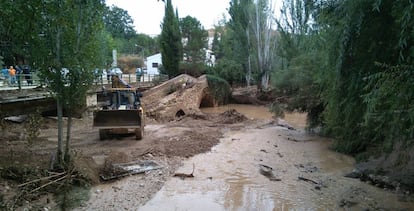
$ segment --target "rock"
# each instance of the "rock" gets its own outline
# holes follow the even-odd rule
[[[357,179],[355,178],[361,178],[362,174],[358,169],[353,169],[352,172],[349,173],[345,175],[345,177]]]
[[[349,208],[356,205],[358,203],[356,202],[350,201],[346,199],[342,199],[339,203],[340,208],[341,207],[345,207]]]
[[[276,177],[273,173],[273,168],[269,166],[261,164],[259,164],[260,172],[263,175],[268,178],[269,178],[270,181],[281,181],[281,179],[280,178],[276,178]]]

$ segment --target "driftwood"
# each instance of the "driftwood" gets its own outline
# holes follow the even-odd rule
[[[65,175],[59,178],[49,182],[37,188],[30,191],[29,193],[32,193],[41,189],[47,186],[62,180],[69,177],[66,176],[68,175]],[[70,176],[73,177],[73,176],[74,175]]]
[[[172,176],[177,177],[179,177],[183,179],[186,178],[192,178],[194,177],[193,172],[194,174],[195,165],[193,162],[193,169],[191,173],[190,174],[180,173],[176,173]]]
[[[153,161],[133,161],[135,162],[123,163],[113,164],[108,168],[106,169],[104,173],[100,175],[101,179],[105,181],[106,181],[123,177],[141,173],[162,168],[162,167]],[[151,147],[150,150],[152,149]]]
[[[49,179],[59,176],[66,174],[66,172],[62,172],[60,173],[53,173],[55,174],[47,177],[45,177],[41,178],[26,182],[18,185],[18,187],[20,187],[33,183],[38,182],[40,181]]]
[[[315,184],[319,184],[319,183],[313,180],[299,176],[298,179],[301,180]]]

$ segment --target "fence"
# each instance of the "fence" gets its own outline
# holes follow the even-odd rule
[[[0,75],[0,88],[9,88],[13,89],[22,88],[33,88],[42,85],[46,83],[38,77],[36,73],[31,73],[29,74],[18,74],[15,79],[8,77],[6,78]],[[152,82],[156,83],[161,82],[168,80],[168,76],[159,74],[145,74],[141,76],[138,81],[136,74],[122,74],[121,77],[125,82],[130,83],[134,83],[138,84],[141,82]],[[95,84],[110,84],[112,78],[102,75],[93,80]]]
[[[0,76],[0,87],[5,88],[11,88],[15,87],[18,88],[23,88],[34,87],[38,86],[42,83],[39,77],[35,73],[32,73],[28,74],[19,74],[14,77],[8,76]]]
[[[168,76],[167,75],[157,74],[147,74],[141,75],[138,79],[136,74],[123,74],[121,75],[120,75],[122,79],[123,80],[128,83],[131,84],[143,82],[155,82],[153,83],[162,82],[168,80]],[[95,84],[110,84],[111,82],[111,78],[110,77],[103,75],[98,77],[94,80]]]

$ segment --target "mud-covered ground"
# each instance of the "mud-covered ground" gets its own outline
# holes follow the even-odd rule
[[[377,210],[409,210],[413,208],[413,200],[410,194],[397,190],[386,190],[363,183],[358,180],[344,179],[343,175],[353,169],[348,157],[348,164],[334,165],[333,167],[337,173],[333,175],[319,166],[308,164],[317,163],[321,153],[325,154],[328,149],[322,150],[318,146],[327,146],[325,141],[314,145],[308,141],[304,133],[292,129],[289,125],[271,120],[256,120],[249,118],[229,108],[226,112],[218,114],[187,115],[166,123],[160,123],[147,118],[144,140],[136,141],[134,136],[118,137],[110,140],[100,141],[97,130],[92,128],[92,115],[86,115],[81,119],[74,120],[71,144],[75,158],[76,169],[85,177],[89,178],[93,185],[82,197],[89,200],[79,201],[75,210],[134,210],[148,202],[176,173],[191,173],[187,161],[194,156],[209,151],[225,136],[233,144],[240,140],[246,130],[251,141],[266,138],[267,142],[252,145],[245,150],[241,141],[239,146],[241,151],[246,150],[262,155],[255,160],[265,160],[267,155],[271,161],[285,160],[287,166],[278,166],[277,169],[286,169],[277,174],[277,179],[282,179],[281,183],[272,181],[269,185],[279,185],[289,181],[289,187],[304,191],[302,195],[284,193],[284,197],[295,199],[295,197],[301,196],[304,202],[309,201],[309,204],[299,204],[302,209],[308,206],[315,208],[313,197],[322,200],[323,196],[336,196],[326,198],[332,206],[346,210],[360,209]],[[14,210],[57,210],[56,198],[45,193],[48,187],[47,182],[43,181],[36,186],[21,185],[39,178],[27,176],[25,181],[17,179],[24,170],[12,170],[16,167],[26,170],[27,174],[35,174],[49,167],[57,146],[56,118],[43,118],[41,126],[41,133],[38,139],[29,142],[26,136],[27,124],[7,123],[2,131],[0,152],[2,176],[0,189],[2,208]],[[108,172],[108,167],[115,163],[127,163],[137,161],[153,161],[162,168],[109,181],[102,181],[99,176]],[[299,181],[297,176],[288,172],[299,169],[304,179],[312,179],[312,181]],[[300,155],[294,152],[300,151],[304,157],[302,161]],[[258,182],[263,181],[263,177],[256,176]],[[276,137],[277,143],[269,143]],[[185,171],[179,168],[187,164]],[[317,182],[324,181],[319,184],[313,184],[313,180]],[[235,137],[227,135],[235,133]],[[205,161],[212,162],[214,159]],[[342,165],[347,167],[342,169]]]
[[[111,164],[150,160],[158,164],[163,168],[147,172],[141,177],[137,177],[140,191],[135,191],[137,200],[143,203],[162,187],[163,183],[174,174],[175,170],[181,165],[181,161],[197,154],[209,151],[211,147],[217,144],[224,131],[241,128],[244,124],[248,124],[244,116],[236,112],[227,112],[222,114],[188,115],[166,123],[158,123],[152,119],[147,119],[144,138],[140,141],[135,140],[135,136],[119,136],[109,140],[99,141],[98,129],[92,129],[92,113],[86,114],[82,119],[74,119],[72,130],[71,145],[72,153],[75,158],[76,169],[84,177],[88,178],[93,185],[115,181],[102,181],[101,176],[110,171]],[[0,169],[2,173],[0,184],[0,205],[4,207],[27,207],[35,209],[45,207],[51,209],[56,209],[51,196],[40,198],[39,205],[36,205],[38,197],[32,195],[42,195],[48,187],[37,189],[41,185],[30,187],[26,185],[21,187],[21,184],[39,179],[50,166],[51,161],[55,159],[55,155],[57,148],[57,119],[52,117],[41,118],[40,135],[36,140],[31,140],[27,137],[28,121],[21,123],[4,122],[0,138],[1,145],[0,152]],[[23,195],[28,192],[32,192],[29,197]]]

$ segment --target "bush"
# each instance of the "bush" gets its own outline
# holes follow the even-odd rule
[[[207,80],[209,87],[209,91],[212,96],[214,96],[216,103],[219,105],[227,104],[231,94],[231,90],[230,86],[227,81],[219,77],[212,75],[207,75]]]
[[[198,77],[204,74],[206,74],[208,67],[203,63],[192,63],[182,62],[180,65],[179,70],[180,74],[187,74],[197,78]]]
[[[241,64],[233,60],[222,59],[218,61],[218,63],[208,73],[219,77],[227,81],[230,85],[243,84],[245,80],[244,75],[246,74],[243,72],[243,68]]]

